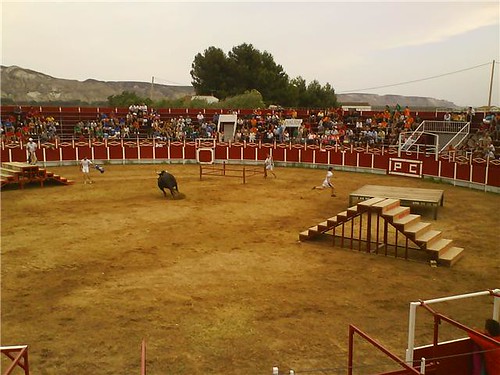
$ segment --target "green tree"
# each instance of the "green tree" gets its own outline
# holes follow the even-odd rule
[[[108,105],[112,107],[128,107],[133,104],[139,104],[143,103],[151,107],[152,101],[150,98],[143,98],[138,96],[135,92],[124,91],[118,95],[112,95],[108,97]]]
[[[322,108],[337,107],[338,105],[336,96],[334,90],[328,82],[325,86],[321,86],[317,80],[313,80],[307,87],[306,91],[300,95],[299,100],[299,106],[303,107],[316,108]]]
[[[220,48],[210,47],[202,54],[198,53],[195,57],[192,64],[192,68],[190,73],[193,79],[192,83],[197,95],[213,95],[220,99],[222,99],[232,94],[231,85],[234,78],[234,68]]]
[[[252,90],[260,91],[266,102],[276,102],[286,95],[288,90],[288,77],[281,66],[275,63],[272,55],[267,52],[262,53],[254,48],[252,44],[242,44],[233,48],[226,56],[222,50],[211,46],[201,54],[197,54],[192,64],[191,74],[193,87],[198,95],[205,95],[212,94],[222,100],[230,96],[234,96]]]
[[[226,57],[222,50],[212,46],[205,50],[203,54],[198,53],[195,57],[191,68],[192,83],[197,95],[207,95],[211,94],[222,100],[255,90],[261,94],[266,105],[273,104],[291,107],[301,106],[306,107],[332,107],[338,105],[334,90],[328,83],[322,87],[316,79],[306,86],[305,80],[301,77],[290,79],[281,65],[277,64],[271,54],[265,51],[261,52],[253,47],[253,45],[246,43],[233,47]]]

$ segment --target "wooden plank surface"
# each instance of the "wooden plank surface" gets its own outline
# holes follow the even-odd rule
[[[403,200],[407,200],[432,203],[437,204],[442,203],[444,192],[444,190],[403,187],[372,185],[366,185],[349,194],[352,197],[370,197],[368,198],[377,197],[390,198]]]
[[[21,171],[28,170],[38,170],[39,167],[36,165],[32,165],[27,163],[17,162],[6,162],[2,165],[6,167],[12,167],[10,168],[21,170]]]

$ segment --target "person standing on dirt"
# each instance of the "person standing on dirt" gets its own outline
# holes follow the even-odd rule
[[[28,151],[28,163],[34,165],[36,165],[37,161],[36,151],[37,149],[37,145],[33,140],[33,138],[29,138],[29,142],[26,145],[26,147]]]
[[[336,197],[334,186],[331,180],[332,180],[333,176],[333,167],[329,167],[327,173],[323,182],[322,185],[313,187],[312,190],[318,189],[323,190],[327,188],[330,188],[331,192],[331,197]]]
[[[85,184],[87,184],[87,182],[90,184],[94,183],[93,182],[90,177],[90,165],[94,165],[92,164],[94,163],[85,156],[80,162],[81,170],[83,175],[84,183]]]
[[[270,173],[276,178],[276,174],[273,172],[274,168],[274,162],[272,156],[268,153],[265,160],[264,165],[265,163],[265,171],[266,169],[265,177],[267,177],[267,173],[269,172]]]

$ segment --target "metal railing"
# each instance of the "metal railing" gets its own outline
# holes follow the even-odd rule
[[[443,151],[451,147],[456,148],[460,146],[467,138],[470,132],[470,122],[436,121],[426,121],[419,124],[417,128],[411,132],[401,132],[399,136],[398,145],[399,153],[409,151],[420,150],[425,149],[426,153],[436,154],[436,156]],[[434,142],[429,142],[429,138],[433,138]]]

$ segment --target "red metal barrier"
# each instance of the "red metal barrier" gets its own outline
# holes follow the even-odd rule
[[[28,352],[28,345],[22,345],[20,346],[2,346],[0,352],[12,360],[11,364],[3,371],[2,375],[8,375],[12,373],[16,368],[21,368],[24,372],[25,375],[30,375],[29,369]]]
[[[215,159],[220,161],[263,162],[269,152],[276,162],[310,165],[333,165],[341,167],[384,170],[388,170],[390,158],[397,157],[397,149],[393,147],[379,148],[329,146],[321,147],[315,145],[262,143],[236,143],[218,142],[215,148]],[[162,142],[150,139],[137,139],[124,141],[77,141],[40,144],[36,154],[40,162],[56,162],[77,161],[84,157],[106,161],[129,160],[167,160],[178,161],[185,160],[196,161],[196,142]],[[434,156],[428,156],[414,152],[408,152],[401,156],[406,159],[423,161],[423,175],[449,179],[453,183],[473,184],[484,185],[484,191],[488,186],[500,188],[500,161],[477,158],[473,160],[462,157],[451,158],[443,155],[436,161]],[[1,142],[1,161],[26,161],[27,155],[23,144],[8,144]]]

